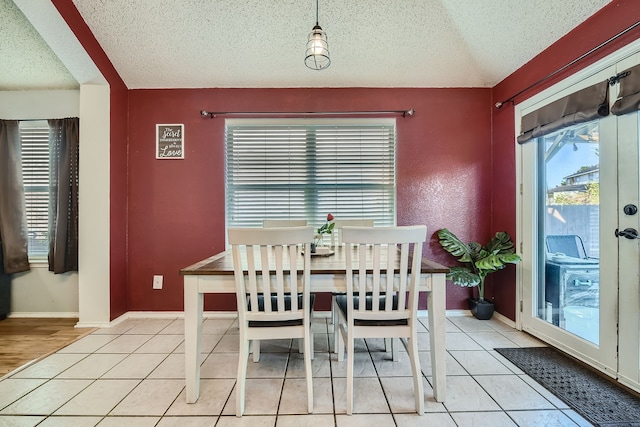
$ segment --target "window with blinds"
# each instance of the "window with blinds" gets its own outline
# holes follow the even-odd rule
[[[48,254],[49,238],[49,160],[49,127],[47,121],[21,121],[19,125],[22,154],[22,167],[25,195],[28,236],[28,250],[30,259],[46,259]]]
[[[329,212],[337,219],[373,219],[376,226],[395,226],[396,212],[395,150],[396,146],[395,119],[355,119],[351,120],[327,119],[287,119],[277,120],[227,119],[226,127],[226,227],[261,227],[263,219],[306,219],[310,225],[317,226],[324,223]]]

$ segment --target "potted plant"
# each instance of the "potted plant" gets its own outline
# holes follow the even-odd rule
[[[457,257],[459,262],[466,265],[451,267],[447,276],[454,284],[465,287],[478,287],[478,298],[469,298],[470,309],[475,317],[482,320],[486,320],[492,317],[494,309],[494,304],[484,299],[485,281],[487,275],[502,269],[508,264],[516,264],[521,261],[521,257],[514,252],[514,245],[509,234],[505,232],[497,232],[493,238],[483,246],[476,242],[463,243],[454,233],[445,228],[438,231],[439,242],[446,251]]]

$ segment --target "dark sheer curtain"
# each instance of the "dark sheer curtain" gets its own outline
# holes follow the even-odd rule
[[[64,119],[54,119],[48,121],[50,129],[49,136],[51,165],[50,178],[50,191],[49,252],[48,256],[49,270],[57,274],[72,271],[78,271],[78,212],[79,158],[79,118],[66,118]]]
[[[517,139],[518,143],[524,143],[538,137],[546,135],[568,126],[593,120],[609,115],[608,88],[608,80],[572,93],[522,117],[521,124],[521,133]]]
[[[629,73],[620,80],[620,93],[611,110],[613,114],[620,115],[640,111],[640,64],[622,72],[621,74]]]
[[[0,120],[0,239],[3,258],[4,273],[11,274],[29,270],[28,249],[28,240],[25,201],[22,172],[21,147],[18,121],[6,120]]]

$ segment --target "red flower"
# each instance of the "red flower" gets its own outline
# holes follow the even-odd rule
[[[330,213],[328,213],[327,217],[327,221],[332,221],[334,218],[334,216]]]

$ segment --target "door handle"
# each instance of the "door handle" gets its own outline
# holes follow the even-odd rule
[[[627,228],[621,231],[617,230],[616,228],[615,233],[616,237],[624,237],[628,239],[639,239],[638,231],[636,229],[632,228]]]

